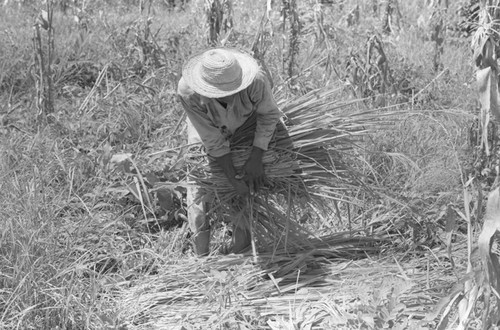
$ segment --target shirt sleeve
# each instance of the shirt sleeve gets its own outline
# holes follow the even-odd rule
[[[249,96],[254,106],[257,117],[256,130],[253,145],[266,151],[276,129],[276,126],[281,116],[281,111],[280,111],[272,93],[271,84],[265,73],[261,70],[257,75],[252,84],[248,88]]]
[[[179,99],[189,119],[198,133],[208,154],[213,157],[220,157],[230,153],[230,143],[225,139],[209,117],[205,108],[200,101],[200,97],[189,88],[182,78],[181,79],[178,86],[178,93]]]

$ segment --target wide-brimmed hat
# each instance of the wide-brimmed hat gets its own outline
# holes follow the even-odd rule
[[[226,48],[215,48],[203,52],[190,58],[184,66],[182,72],[183,78],[190,88],[200,95],[211,98],[220,98],[234,94],[246,88],[251,84],[259,70],[258,62],[250,55],[236,49]]]

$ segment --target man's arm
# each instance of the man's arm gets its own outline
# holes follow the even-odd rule
[[[179,99],[185,110],[189,119],[198,133],[209,155],[215,158],[217,163],[222,169],[229,181],[238,193],[242,195],[248,193],[248,188],[244,181],[236,179],[236,172],[232,160],[229,142],[221,135],[220,131],[212,122],[207,113],[203,111],[203,106],[200,104],[198,99],[189,88],[181,79],[178,90]]]
[[[255,80],[248,88],[249,95],[254,105],[256,113],[256,128],[252,151],[245,165],[245,180],[250,187],[250,191],[255,192],[263,185],[265,178],[264,167],[262,161],[264,151],[267,150],[276,128],[276,124],[278,123],[281,113],[272,94],[271,84],[264,72],[259,72]]]
[[[265,73],[261,70],[249,88],[249,95],[256,112],[256,130],[253,145],[263,150],[267,150],[276,128],[276,126],[282,114],[275,100],[272,92],[271,83]]]

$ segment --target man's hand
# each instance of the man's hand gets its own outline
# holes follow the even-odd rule
[[[250,191],[248,186],[244,181],[237,177],[232,160],[231,154],[227,154],[220,157],[216,157],[217,162],[222,169],[229,181],[236,191],[237,194],[241,196],[245,196],[249,194]]]
[[[251,193],[255,193],[264,185],[265,177],[264,167],[262,162],[263,150],[257,147],[253,147],[252,151],[244,167],[243,179],[249,187]]]
[[[241,196],[245,196],[249,194],[250,191],[249,188],[245,182],[246,181],[235,179],[234,180],[230,180],[231,183],[235,189],[237,194]]]

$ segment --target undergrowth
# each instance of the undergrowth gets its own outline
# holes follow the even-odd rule
[[[52,123],[41,123],[36,103],[35,70],[32,24],[45,6],[39,3],[3,6],[0,11],[0,203],[0,329],[127,329],[115,304],[116,293],[125,290],[123,286],[155,273],[165,265],[178,263],[191,254],[183,204],[184,191],[182,183],[186,176],[185,155],[185,128],[182,109],[175,94],[183,62],[192,54],[206,47],[206,29],[202,1],[193,1],[175,9],[154,1],[150,11],[126,2],[89,3],[84,9],[75,3],[65,12],[54,10],[55,54],[53,59],[55,104]],[[255,43],[265,9],[261,2],[233,1],[235,27],[226,38],[226,45],[250,48],[256,45],[274,80],[276,96],[281,99],[290,99],[318,88],[341,86],[337,97],[347,100],[357,99],[359,110],[378,108],[381,114],[394,110],[392,125],[382,127],[365,138],[359,156],[364,162],[352,164],[373,193],[360,189],[346,192],[346,200],[352,195],[363,201],[363,205],[341,204],[332,216],[310,224],[311,228],[327,232],[358,229],[398,233],[389,250],[402,251],[417,246],[438,244],[429,231],[443,231],[439,216],[449,203],[458,207],[470,148],[466,136],[473,119],[475,107],[468,42],[458,38],[446,38],[442,72],[432,69],[433,44],[417,26],[415,8],[402,3],[404,20],[399,30],[386,37],[368,32],[379,30],[379,18],[362,14],[357,24],[348,26],[347,17],[352,8],[305,2],[299,5],[301,24],[296,61],[296,76],[288,77],[284,62],[288,57],[283,42],[288,32],[276,7],[270,14],[270,21],[262,25],[260,43]],[[377,328],[396,318],[397,293],[374,292],[357,307],[360,314],[373,316],[351,321],[369,328]],[[374,34],[380,39],[387,66],[380,66],[380,52],[367,57],[367,43]],[[156,182],[171,183],[173,188],[162,192],[151,190]],[[263,319],[246,323],[249,328],[264,325]],[[361,13],[370,11],[368,1],[362,1]]]

